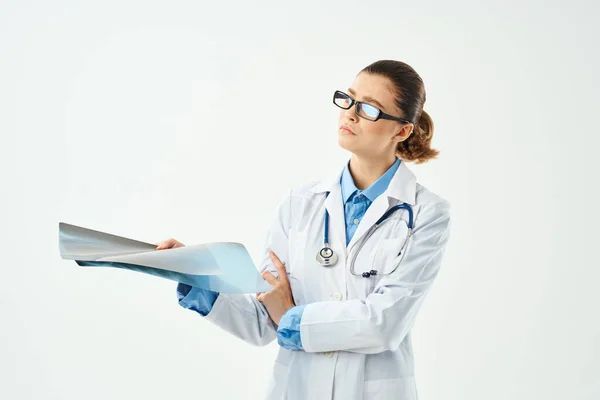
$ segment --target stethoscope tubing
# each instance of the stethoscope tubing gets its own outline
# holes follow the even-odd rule
[[[350,259],[350,274],[357,276],[361,276],[367,278],[378,274],[377,270],[366,271],[359,275],[355,273],[354,265],[358,254],[364,245],[380,225],[387,220],[392,213],[399,209],[404,209],[409,213],[408,230],[407,237],[399,253],[400,259],[392,271],[381,275],[389,275],[398,269],[404,257],[406,248],[411,238],[412,234],[414,218],[412,207],[408,203],[403,203],[392,207],[385,212],[369,230],[361,241],[359,246]],[[321,265],[326,267],[334,265],[337,261],[337,257],[329,245],[329,215],[327,210],[325,210],[324,231],[324,247],[317,253],[317,260]],[[326,258],[323,253],[331,255]],[[326,192],[326,199],[329,194],[329,192]]]

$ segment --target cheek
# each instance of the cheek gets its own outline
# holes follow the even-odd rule
[[[371,124],[366,124],[366,123],[361,126],[361,131],[365,137],[366,138],[370,141],[374,142],[378,141],[379,133],[378,129]]]
[[[390,144],[387,138],[388,133],[375,124],[370,123],[366,123],[361,125],[361,129],[362,135],[365,140],[366,145],[372,148],[382,148]]]

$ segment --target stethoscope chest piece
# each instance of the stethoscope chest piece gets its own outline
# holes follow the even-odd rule
[[[328,245],[325,245],[317,254],[316,259],[319,264],[323,266],[331,266],[336,264],[337,260],[337,256],[333,251]]]

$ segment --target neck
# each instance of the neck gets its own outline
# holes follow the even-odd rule
[[[378,179],[393,165],[396,160],[396,156],[394,155],[390,158],[386,158],[382,157],[370,159],[362,157],[359,157],[355,154],[353,154],[349,164],[349,169],[354,181],[356,187],[360,190],[364,190],[372,185]]]

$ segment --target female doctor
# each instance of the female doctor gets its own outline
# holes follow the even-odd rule
[[[417,183],[406,162],[424,163],[440,153],[430,147],[433,131],[433,122],[423,108],[426,98],[424,83],[412,67],[400,61],[382,60],[363,68],[347,91],[336,91],[332,100],[340,109],[338,133],[339,145],[351,153],[351,158],[334,176],[292,188],[278,206],[268,231],[264,256],[259,267],[262,276],[272,287],[271,291],[254,295],[221,294],[179,283],[177,289],[179,304],[199,314],[228,332],[253,345],[264,346],[276,339],[280,347],[270,378],[267,399],[307,400],[418,399],[415,383],[411,333],[417,313],[437,274],[449,239],[450,221],[449,202]],[[180,247],[183,243],[170,239],[159,243],[157,249]]]

